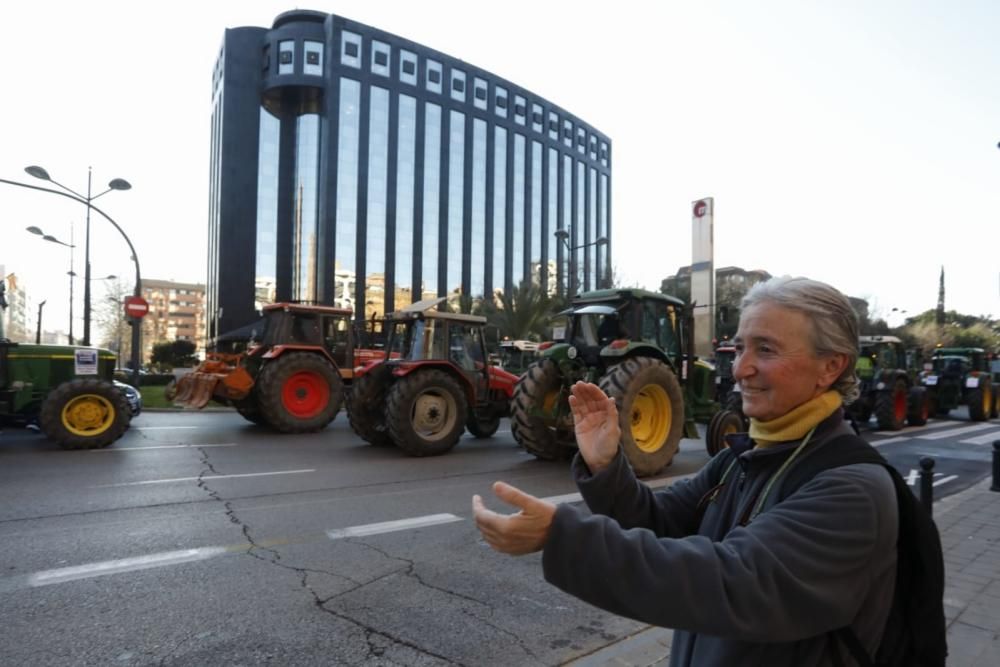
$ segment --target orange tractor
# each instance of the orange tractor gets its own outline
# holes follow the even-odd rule
[[[247,351],[236,354],[213,352],[192,372],[180,378],[167,392],[167,398],[179,406],[200,409],[211,400],[234,407],[247,420],[288,433],[314,432],[325,427],[335,418],[342,404],[346,385],[351,383],[354,368],[383,357],[382,350],[356,349],[351,310],[322,306],[287,303],[265,305],[259,328],[248,335]]]
[[[518,376],[489,364],[484,335],[486,321],[485,317],[438,311],[437,307],[444,301],[444,297],[420,301],[387,316],[385,322],[388,332],[385,359],[368,363],[357,371],[348,399],[348,414],[352,428],[361,438],[373,445],[395,445],[411,456],[428,456],[444,454],[456,445],[465,429],[478,438],[490,438],[498,429],[501,418],[509,415],[509,404]]]

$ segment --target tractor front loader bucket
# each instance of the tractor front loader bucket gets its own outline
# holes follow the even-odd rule
[[[201,409],[214,398],[228,404],[229,401],[246,398],[254,384],[254,379],[242,366],[238,365],[239,355],[218,355],[205,361],[194,371],[180,378],[176,384],[176,394],[173,399],[174,405],[196,409]]]

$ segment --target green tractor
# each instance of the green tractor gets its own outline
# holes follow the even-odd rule
[[[122,436],[130,425],[132,411],[122,391],[114,382],[115,355],[107,350],[85,347],[19,344],[0,338],[0,425],[36,426],[49,438],[65,449],[92,449],[106,447]]]
[[[740,432],[746,432],[749,428],[749,418],[742,412],[742,398],[739,384],[732,375],[736,354],[736,348],[729,340],[716,346],[714,353],[715,373],[715,399],[719,404],[721,409],[711,417],[706,429],[705,443],[707,452],[712,456],[728,446],[725,439],[727,435]]]
[[[994,392],[1000,388],[993,385],[986,353],[982,348],[950,348],[940,347],[933,352],[929,366],[920,375],[920,382],[927,390],[934,413],[940,416],[946,416],[953,409],[963,405],[968,405],[970,421],[984,421],[996,415],[998,406],[994,398]]]
[[[619,414],[624,453],[638,476],[653,475],[671,463],[682,437],[699,438],[695,421],[705,423],[719,409],[714,397],[713,366],[694,357],[692,335],[693,321],[690,308],[674,297],[638,289],[608,289],[584,293],[573,299],[571,307],[562,313],[566,327],[555,327],[554,340],[539,345],[539,356],[518,380],[511,405],[512,434],[521,447],[539,459],[554,460],[570,456],[576,448],[573,419],[568,402],[571,386],[578,381],[594,382],[615,401]]]
[[[874,414],[879,429],[895,431],[899,430],[907,423],[912,426],[921,426],[926,424],[930,410],[930,398],[927,388],[916,383],[915,379],[907,370],[908,366],[905,346],[898,337],[885,335],[867,335],[859,337],[859,354],[855,367],[856,373],[860,380],[860,396],[847,407],[847,415],[860,424],[868,423]]]

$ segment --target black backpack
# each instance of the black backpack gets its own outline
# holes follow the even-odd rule
[[[850,434],[838,437],[807,453],[789,469],[778,485],[779,501],[789,496],[820,472],[841,466],[859,463],[878,463],[889,472],[895,487],[898,507],[899,531],[897,546],[897,572],[892,605],[883,636],[873,660],[849,626],[830,632],[834,666],[843,665],[839,644],[843,644],[861,667],[944,667],[947,654],[946,627],[943,604],[945,574],[942,549],[938,530],[931,516],[917,499],[897,470],[891,465],[867,442],[858,436]],[[730,470],[726,469],[722,482]]]

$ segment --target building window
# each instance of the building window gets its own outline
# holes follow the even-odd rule
[[[426,60],[426,86],[429,91],[436,93],[442,93],[442,88],[441,84],[442,78],[442,64],[432,60]]]
[[[434,103],[426,103],[425,110],[423,181],[423,236],[421,272],[422,285],[414,285],[414,290],[421,289],[421,299],[438,296],[438,273],[440,210],[440,177],[441,153],[442,108]]]
[[[494,292],[506,289],[505,268],[505,254],[507,246],[506,225],[506,203],[507,181],[506,177],[507,155],[507,130],[496,123],[494,127],[494,195],[493,218],[493,265],[492,288]]]
[[[488,83],[483,79],[476,77],[474,80],[474,103],[475,107],[483,110],[487,110],[488,90]]]
[[[293,54],[294,48],[294,41],[290,40],[279,41],[279,56],[278,60],[279,66],[278,71],[279,75],[284,74],[292,74],[294,70]]]
[[[451,98],[457,101],[464,102],[466,98],[465,87],[466,74],[460,70],[452,70],[451,75]]]
[[[356,68],[361,68],[361,59],[360,55],[361,49],[361,35],[347,31],[342,31],[342,46],[341,63]]]
[[[585,130],[581,128],[577,128],[577,149],[579,153],[585,153],[586,138],[586,134]]]
[[[389,62],[391,47],[387,44],[377,40],[373,40],[372,45],[372,57],[371,70],[373,73],[388,77],[389,75]]]
[[[400,71],[400,80],[405,83],[412,85],[416,85],[417,81],[417,58],[416,54],[405,50],[400,50],[400,58],[401,62]]]
[[[568,120],[563,120],[563,144],[569,147],[572,147],[572,140],[573,134],[572,123]]]
[[[601,162],[604,167],[608,166],[608,148],[607,143],[601,141],[601,145],[600,152]]]
[[[506,90],[504,88],[497,86],[495,94],[495,113],[499,116],[507,118],[508,95]]]
[[[537,104],[532,104],[532,129],[536,132],[542,133],[543,129],[543,121],[544,119],[543,110],[541,106]]]
[[[521,125],[525,125],[526,106],[526,102],[524,98],[520,96],[515,96],[515,103],[514,107],[515,115],[515,122]]]
[[[323,50],[324,46],[322,42],[308,40],[304,42],[305,56],[305,61],[303,70],[304,74],[319,76],[323,75]]]
[[[548,135],[550,139],[557,140],[559,132],[559,122],[558,115],[553,112],[549,112],[548,119]]]

